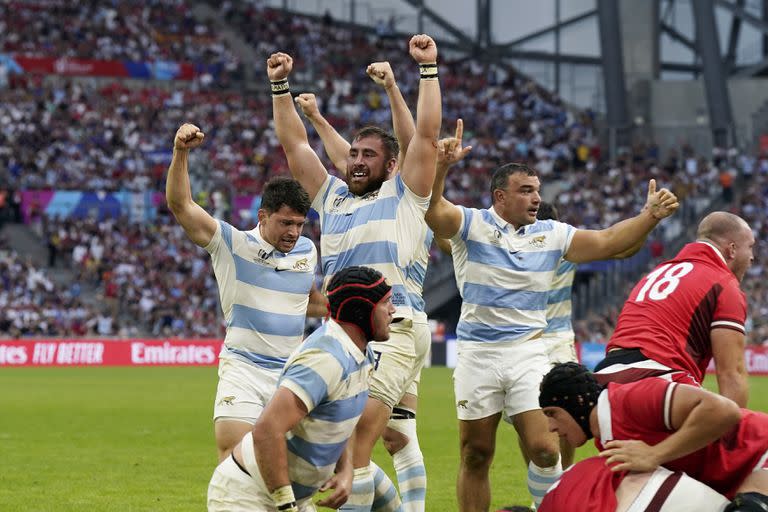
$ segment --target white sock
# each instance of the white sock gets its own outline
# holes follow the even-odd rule
[[[342,506],[339,510],[357,512],[366,512],[370,511],[373,502],[374,492],[373,471],[371,465],[365,467],[355,469],[354,472],[352,492],[346,504]]]
[[[536,508],[539,507],[547,491],[559,478],[562,473],[562,466],[558,456],[558,461],[555,466],[544,468],[539,467],[532,462],[529,463],[528,476],[527,481],[529,491],[533,499]]]
[[[404,512],[424,512],[427,482],[426,473],[423,456],[418,441],[415,418],[407,418],[403,419],[390,419],[388,426],[408,437],[408,443],[401,449],[393,455],[393,461],[396,472]]]
[[[376,463],[372,461],[371,466],[373,471],[374,489],[374,499],[372,509],[375,512],[402,512],[400,497],[393,483],[389,477]]]

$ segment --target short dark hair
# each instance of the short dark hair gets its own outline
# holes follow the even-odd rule
[[[261,207],[270,213],[274,213],[283,206],[287,206],[298,213],[306,216],[310,208],[311,202],[307,193],[297,181],[291,178],[283,177],[276,177],[269,180],[264,187],[262,193]]]
[[[557,209],[554,204],[547,202],[542,201],[538,206],[537,217],[538,220],[559,220],[559,213]]]
[[[399,151],[399,144],[396,138],[389,132],[377,126],[367,126],[358,131],[354,136],[353,141],[361,140],[362,138],[373,137],[379,138],[382,143],[388,160],[392,158],[397,158]]]
[[[536,171],[524,164],[516,163],[507,163],[497,168],[492,175],[490,187],[491,201],[493,203],[494,190],[499,189],[505,189],[507,185],[509,176],[514,174],[521,173],[530,176],[538,176]]]

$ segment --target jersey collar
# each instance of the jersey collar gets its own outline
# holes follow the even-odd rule
[[[360,364],[366,359],[365,355],[358,347],[339,324],[334,319],[328,318],[327,323],[328,329],[334,337],[336,337],[349,354],[353,357],[358,364]]]
[[[700,243],[710,247],[725,265],[727,266],[727,262],[722,254],[719,249],[712,244],[704,240],[697,240],[696,243]]]

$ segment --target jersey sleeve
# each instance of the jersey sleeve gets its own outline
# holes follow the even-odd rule
[[[288,363],[282,374],[278,383],[278,387],[285,387],[294,393],[305,405],[308,412],[313,410],[319,404],[329,396],[330,391],[337,387],[342,378],[342,367],[332,354],[319,349],[306,349],[295,355]]]
[[[562,254],[565,255],[569,249],[577,229],[571,225],[557,221],[552,221],[555,229],[560,246],[562,250]]]
[[[217,228],[210,241],[204,248],[213,258],[223,250],[225,250],[231,253],[233,249],[232,247],[233,233],[236,230],[229,224],[222,220],[217,220]]]
[[[461,205],[457,205],[461,215],[461,219],[459,231],[450,239],[452,243],[456,241],[465,241],[468,239],[473,212],[472,210]]]
[[[410,190],[410,189],[404,181],[401,174],[399,173],[394,177],[397,194],[418,210],[422,212],[422,216],[427,211],[430,202],[431,194],[426,197],[422,197]]]
[[[320,187],[311,204],[311,208],[318,213],[321,224],[324,222],[324,212],[326,203],[329,195],[334,187],[334,183],[339,179],[327,173],[326,179]]]
[[[658,378],[647,378],[634,383],[616,386],[610,395],[612,407],[617,407],[621,412],[622,418],[620,422],[625,430],[629,428],[640,428],[647,431],[659,432],[672,430],[671,417],[671,410],[674,392],[678,384]],[[625,434],[621,436],[616,436],[616,439],[632,439],[632,435]],[[618,422],[614,421],[614,426]]]
[[[742,333],[746,332],[745,327],[747,307],[745,294],[741,290],[735,280],[730,280],[724,287],[722,291],[719,295],[715,311],[712,318],[711,329],[720,328],[732,329]]]

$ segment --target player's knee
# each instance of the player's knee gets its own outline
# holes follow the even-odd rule
[[[382,436],[382,441],[385,448],[390,455],[393,455],[403,449],[409,443],[409,437],[405,434],[388,427],[385,430]]]
[[[488,469],[493,459],[494,453],[494,446],[470,441],[462,444],[461,455],[463,465],[469,469]]]
[[[537,440],[527,446],[527,452],[529,455],[532,462],[541,468],[555,466],[560,458],[558,443],[550,442],[547,440]]]
[[[768,512],[768,497],[764,494],[756,492],[737,493],[732,502],[725,508],[724,512]]]

